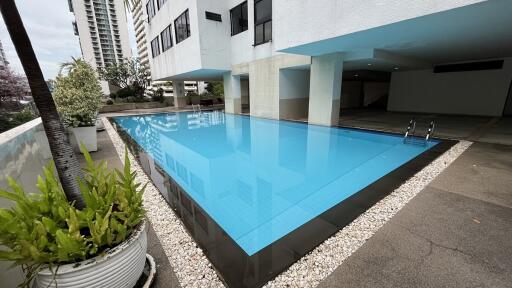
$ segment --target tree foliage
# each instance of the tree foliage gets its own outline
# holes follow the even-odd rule
[[[30,95],[30,89],[24,77],[15,73],[8,66],[0,67],[0,102],[11,101],[15,101],[22,100],[24,96]]]
[[[135,91],[135,96],[142,97],[144,96],[144,92],[146,88],[150,83],[150,73],[148,68],[140,62],[139,58],[126,58],[119,62],[111,64],[104,68],[99,69],[100,78],[119,88],[126,88],[130,87]]]
[[[224,90],[223,83],[221,82],[208,82],[205,88],[206,91],[218,98],[223,98],[224,96]]]
[[[145,214],[142,204],[142,195],[145,187],[135,182],[135,172],[131,172],[130,162],[125,151],[125,165],[123,171],[109,171],[105,161],[95,165],[86,149],[82,147],[87,163],[84,180],[79,181],[81,191],[87,206],[81,210],[77,209],[73,203],[69,203],[53,171],[53,162],[44,168],[44,177],[39,177],[37,183],[40,193],[27,194],[12,178],[7,178],[12,192],[0,189],[0,197],[11,201],[15,204],[11,209],[0,208],[0,244],[6,246],[0,252],[0,260],[14,261],[18,265],[23,265],[28,269],[27,281],[23,284],[28,287],[31,279],[42,265],[49,266],[77,262],[97,256],[127,239],[135,228],[142,220]]]
[[[67,66],[68,75],[57,75],[55,86],[54,95],[54,99],[57,105],[58,110],[64,123],[70,127],[89,126],[94,126],[96,117],[101,104],[101,97],[102,93],[97,74],[93,68],[82,59],[77,59]]]

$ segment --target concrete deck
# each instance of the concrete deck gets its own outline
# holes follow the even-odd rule
[[[163,287],[171,287],[169,288],[181,287],[163,249],[155,232],[150,224],[148,231],[148,253],[153,256],[157,266],[157,272],[155,281],[153,283],[152,287],[156,288]],[[98,141],[98,151],[90,153],[94,161],[106,160],[108,163],[108,167],[111,169],[117,168],[122,170],[122,164],[112,143],[106,131],[102,131],[97,133]],[[85,160],[82,155],[77,153],[81,165],[85,165]]]
[[[482,143],[475,143],[371,238],[367,243],[352,255],[327,278],[319,287],[510,287],[512,280],[512,259],[509,254],[512,249],[512,189],[512,146]]]
[[[341,126],[354,127],[385,131],[399,133],[404,133],[411,118],[416,118],[417,124],[416,135],[424,135],[430,122],[434,121],[436,126],[435,133],[435,137],[491,143],[512,145],[512,118],[487,117],[432,114],[406,113],[391,112],[376,110],[350,110],[341,112],[339,123]]]

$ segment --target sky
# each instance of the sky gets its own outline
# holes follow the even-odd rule
[[[73,32],[72,22],[75,16],[69,10],[67,0],[15,0],[40,65],[44,75],[45,79],[54,79],[58,73],[59,69],[60,63],[67,62],[73,57],[77,58],[81,57],[81,53],[79,39]],[[24,74],[22,67],[10,38],[2,17],[0,15],[0,38],[8,60],[13,70],[20,74]],[[132,49],[132,54],[137,56],[132,17],[128,13],[128,30],[130,37],[130,42]]]

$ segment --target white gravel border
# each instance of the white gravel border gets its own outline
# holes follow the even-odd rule
[[[417,194],[422,190],[438,175],[466,150],[473,143],[468,141],[460,141],[390,194],[365,212],[348,225],[296,262],[288,269],[266,284],[265,287],[315,287],[338,267],[346,259],[359,248]],[[130,152],[129,157],[132,163],[132,169],[137,172],[137,182],[148,183],[144,197],[144,206],[147,212],[147,216],[155,231],[182,287],[224,287],[209,261],[185,229],[183,225],[136,161]],[[103,117],[103,122],[120,158],[124,161],[124,150],[125,144],[107,119]]]

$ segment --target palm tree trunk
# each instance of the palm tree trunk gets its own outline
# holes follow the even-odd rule
[[[82,209],[85,205],[79,187],[77,180],[82,177],[80,166],[71,146],[63,125],[57,112],[56,107],[51,94],[45,81],[40,67],[18,11],[15,4],[14,0],[0,0],[0,10],[11,38],[26,74],[35,104],[39,111],[55,164],[60,180],[63,189],[69,202],[75,202],[75,207]]]

